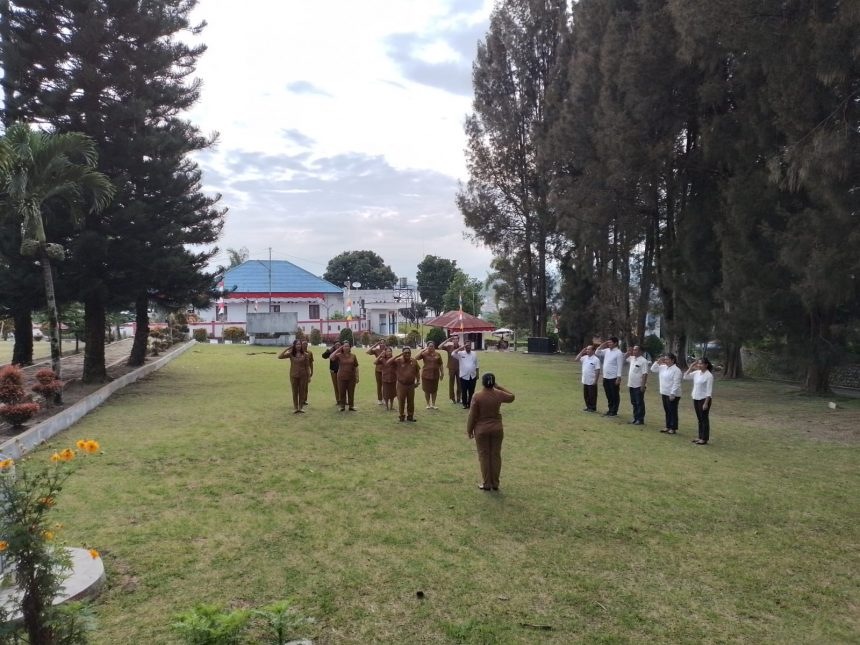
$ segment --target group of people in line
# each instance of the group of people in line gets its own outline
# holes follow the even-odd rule
[[[501,447],[503,436],[500,405],[514,400],[514,394],[496,383],[494,374],[488,373],[481,378],[483,389],[475,394],[479,371],[478,357],[469,340],[461,343],[458,336],[452,336],[437,347],[432,341],[413,357],[411,348],[405,347],[397,356],[382,339],[365,351],[373,357],[377,403],[388,411],[393,411],[396,397],[400,423],[415,422],[415,390],[421,385],[427,410],[438,410],[437,401],[439,385],[448,372],[448,395],[451,402],[469,410],[466,433],[476,443],[482,477],[481,490],[488,491],[498,490],[501,467]],[[350,342],[336,342],[321,355],[328,360],[335,402],[341,412],[356,411],[354,395],[359,379],[359,362]],[[296,340],[277,357],[290,361],[290,381],[295,415],[305,413],[309,381],[313,375],[313,353],[309,351],[307,341]],[[447,361],[439,352],[447,353]]]
[[[620,401],[620,388],[625,365],[629,365],[627,382],[632,412],[631,425],[645,425],[645,394],[649,372],[658,374],[660,391],[665,419],[665,427],[659,432],[676,435],[679,427],[678,416],[679,403],[682,396],[682,380],[693,381],[692,398],[698,424],[698,438],[692,442],[697,445],[707,445],[710,438],[709,414],[713,395],[713,365],[707,357],[693,361],[683,374],[677,363],[676,354],[668,353],[651,363],[643,356],[641,348],[635,344],[625,353],[619,349],[617,336],[595,345],[591,344],[583,348],[575,358],[582,366],[582,381],[585,412],[597,413],[598,383],[601,379],[607,402],[607,410],[603,416],[610,417],[618,416]]]
[[[437,410],[438,386],[448,372],[448,394],[450,401],[469,410],[465,434],[476,443],[482,479],[479,490],[498,491],[501,466],[501,448],[504,435],[500,410],[502,404],[514,401],[514,394],[497,383],[494,374],[486,373],[481,377],[482,389],[475,394],[479,373],[478,356],[468,341],[462,343],[456,335],[437,346],[431,341],[413,357],[411,348],[405,347],[397,356],[382,339],[365,351],[373,358],[377,404],[393,412],[396,398],[400,423],[415,423],[415,391],[421,385],[427,410]],[[709,442],[709,418],[713,389],[713,366],[707,357],[693,362],[683,374],[673,353],[665,354],[651,364],[636,344],[625,353],[618,348],[618,338],[613,337],[596,345],[590,343],[574,359],[581,363],[585,412],[597,413],[598,382],[602,381],[607,403],[606,417],[617,417],[620,405],[620,388],[625,366],[628,366],[627,381],[632,412],[630,424],[643,426],[645,422],[645,394],[649,373],[658,374],[666,425],[660,432],[675,435],[678,430],[678,409],[682,391],[682,380],[693,381],[692,398],[698,422],[698,438],[692,442],[703,446]],[[359,361],[349,342],[337,342],[321,355],[329,361],[329,370],[336,404],[341,412],[355,411],[355,388],[359,381]],[[302,414],[307,404],[308,384],[313,375],[314,354],[309,351],[307,341],[296,340],[277,357],[290,360],[290,381],[295,414]],[[439,351],[447,353],[446,360]]]

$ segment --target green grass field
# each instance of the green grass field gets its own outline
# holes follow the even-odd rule
[[[12,357],[14,342],[11,335],[7,341],[0,340],[0,366],[8,364]],[[33,342],[33,358],[36,359],[50,357],[50,342],[47,340]]]
[[[300,634],[321,643],[857,643],[860,630],[858,571],[860,463],[856,430],[860,425],[860,401],[844,400],[834,412],[821,400],[795,395],[787,385],[751,382],[716,383],[711,446],[694,447],[695,419],[689,398],[682,403],[680,435],[662,435],[656,387],[649,389],[646,428],[626,425],[629,404],[625,398],[618,420],[583,414],[578,366],[562,357],[483,353],[481,367],[518,395],[506,408],[501,493],[481,493],[474,445],[465,436],[465,411],[443,400],[437,413],[418,406],[418,424],[401,424],[376,405],[369,357],[364,356],[357,414],[336,411],[325,361],[318,358],[307,415],[292,415],[286,364],[258,347],[201,345],[153,376],[122,391],[56,442],[59,447],[82,437],[99,439],[106,454],[84,464],[70,481],[57,507],[67,543],[100,549],[108,572],[108,587],[95,604],[100,625],[94,643],[176,643],[169,626],[174,614],[203,602],[246,608],[289,597],[316,622]]]

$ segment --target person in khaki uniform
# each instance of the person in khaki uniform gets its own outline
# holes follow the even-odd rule
[[[308,400],[307,402],[309,385],[314,373],[314,356],[311,350],[310,350],[308,341],[305,340],[301,343],[303,352],[305,353],[308,358],[308,377],[303,394],[303,406],[308,407]]]
[[[434,342],[429,341],[426,348],[419,353],[415,360],[423,361],[423,367],[421,372],[422,386],[425,397],[426,405],[426,409],[438,409],[436,402],[439,381],[444,378],[443,361],[441,355],[436,351]]]
[[[499,490],[499,479],[501,467],[501,449],[503,438],[502,418],[500,412],[501,404],[513,402],[515,398],[514,394],[497,384],[493,373],[485,373],[482,378],[483,389],[473,396],[467,423],[467,437],[475,439],[483,482],[478,488],[485,491]]]
[[[449,377],[448,390],[449,388],[449,397],[452,403],[460,403],[461,397],[459,375],[459,367],[458,360],[452,355],[459,345],[459,341],[457,336],[452,336],[441,344],[438,349],[445,351],[447,354],[447,361],[446,366]]]
[[[338,362],[338,370],[337,374],[339,395],[339,403],[341,412],[345,411],[347,404],[350,411],[356,411],[354,404],[354,396],[355,388],[359,381],[359,369],[357,356],[351,352],[351,344],[348,342],[343,342],[340,348],[330,355],[330,359]]]
[[[377,397],[377,405],[383,405],[383,382],[382,377],[383,369],[383,365],[378,362],[378,360],[374,360]],[[385,340],[380,340],[367,350],[366,354],[373,356],[377,359],[382,356],[387,346]]]
[[[395,366],[397,379],[396,388],[400,422],[416,422],[414,415],[414,394],[416,386],[420,383],[420,373],[417,361],[411,357],[411,349],[407,347],[399,355],[388,360],[386,364]]]
[[[323,352],[322,357],[324,359],[329,359],[330,375],[335,397],[335,401],[336,405],[339,405],[340,401],[338,381],[337,377],[338,367],[337,361],[331,359],[331,355],[340,347],[341,344],[338,340],[332,347]]]
[[[303,351],[301,342],[297,340],[293,342],[291,347],[285,349],[278,355],[278,359],[289,359],[291,364],[290,367],[290,380],[294,409],[294,414],[300,413],[304,413],[303,406],[303,398],[306,397],[309,371],[308,355]]]
[[[397,378],[396,367],[393,363],[389,365],[387,362],[394,356],[390,347],[386,347],[382,355],[376,359],[375,364],[382,367],[382,396],[386,411],[390,411],[394,409],[394,400],[396,397],[396,388]]]

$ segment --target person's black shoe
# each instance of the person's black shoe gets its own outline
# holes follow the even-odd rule
[[[350,406],[349,411],[357,411],[357,409],[353,407],[351,407]]]
[[[406,421],[409,422],[413,422],[413,423],[417,422],[417,420],[413,418],[407,418]]]

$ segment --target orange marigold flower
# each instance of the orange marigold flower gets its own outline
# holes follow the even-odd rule
[[[8,459],[0,461],[0,470],[4,470],[12,467],[15,463],[13,459]]]
[[[52,463],[57,463],[62,460],[59,453],[55,452],[51,455],[50,459]]]
[[[1,552],[5,551],[8,547],[9,546],[7,541],[0,540],[0,552]]]
[[[96,559],[100,557],[100,556],[99,552],[95,549],[89,549],[89,553],[93,559]]]
[[[85,452],[89,454],[93,454],[99,451],[101,445],[97,441],[93,440],[86,440],[81,448]]]
[[[43,538],[47,541],[49,541],[53,540],[55,536],[54,532],[53,532],[49,530],[45,530],[42,534]]]
[[[86,441],[82,439],[78,439],[76,443],[76,447],[81,450],[84,450],[84,447],[86,443]]]
[[[60,460],[66,462],[70,461],[75,458],[75,452],[68,447],[59,453]]]
[[[43,497],[38,499],[38,503],[44,506],[51,507],[55,504],[55,500],[52,496]]]

